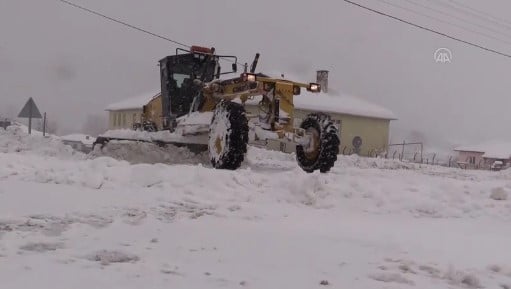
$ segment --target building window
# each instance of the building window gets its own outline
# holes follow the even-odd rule
[[[121,115],[123,116],[123,127],[126,127],[127,124],[126,119],[126,114]]]
[[[132,124],[135,124],[137,121],[137,115],[135,112],[132,116]]]
[[[476,157],[474,156],[470,156],[469,159],[469,164],[475,164],[476,162]]]
[[[111,119],[113,127],[117,126],[116,125],[116,117],[115,113],[111,113]]]

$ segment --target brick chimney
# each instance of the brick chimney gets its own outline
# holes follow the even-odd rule
[[[328,75],[329,71],[325,70],[318,70],[317,73],[317,83],[321,85],[321,91],[325,93],[328,93]]]

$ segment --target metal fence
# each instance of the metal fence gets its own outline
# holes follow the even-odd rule
[[[400,143],[389,144],[388,150],[384,151],[374,149],[369,151],[367,157],[378,157],[388,159],[398,160],[406,162],[435,165],[450,167],[460,167],[457,163],[456,157],[453,155],[440,154],[436,152],[424,151],[424,144],[421,142],[408,142],[404,141]],[[341,148],[341,154],[346,155],[350,155],[354,153],[353,149],[346,147]]]

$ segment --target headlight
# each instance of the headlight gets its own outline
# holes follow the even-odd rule
[[[319,84],[315,83],[310,83],[308,89],[308,91],[315,92],[320,92],[321,90],[321,86]]]
[[[248,73],[244,73],[242,77],[243,81],[254,82],[256,82],[257,78],[256,74]]]

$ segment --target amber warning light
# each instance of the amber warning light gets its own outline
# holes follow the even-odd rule
[[[255,82],[257,81],[257,77],[256,74],[250,73],[243,73],[242,76],[242,80],[245,81],[251,82]]]
[[[320,92],[321,90],[321,86],[319,84],[315,83],[310,83],[307,90],[311,92]]]
[[[199,46],[194,46],[196,45],[192,46],[190,50],[192,51],[190,52],[196,52],[208,54],[212,54],[212,49],[210,48]]]

